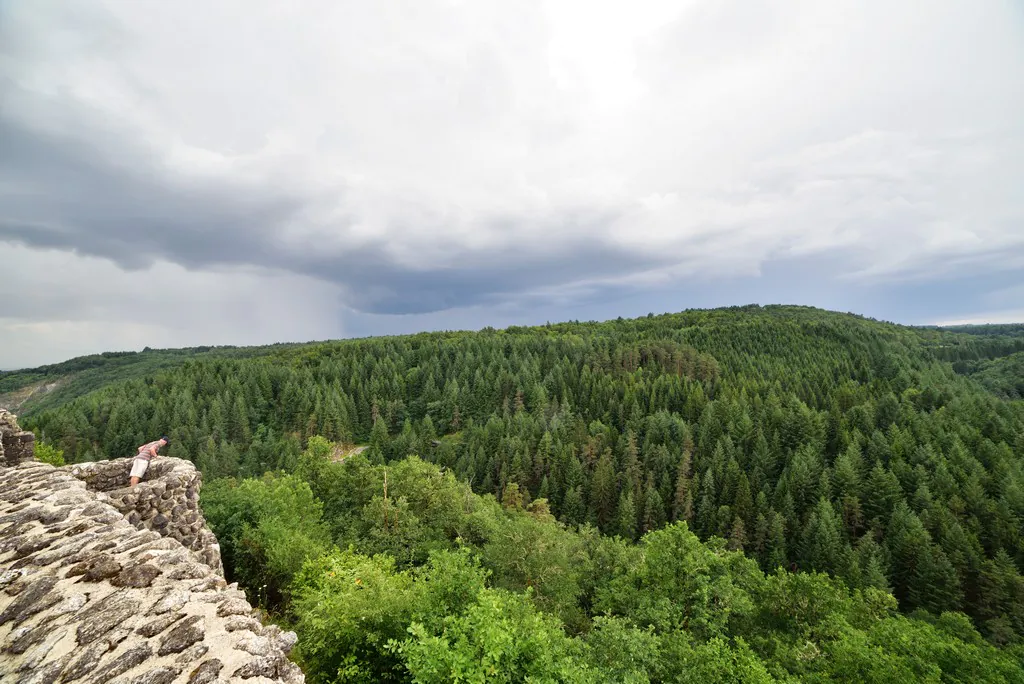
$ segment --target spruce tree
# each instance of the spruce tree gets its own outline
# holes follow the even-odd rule
[[[816,570],[835,574],[844,566],[845,550],[840,520],[827,498],[822,497],[811,512],[807,523],[803,530],[800,546],[801,567],[808,570]]]
[[[630,540],[635,540],[637,535],[637,512],[633,496],[631,491],[624,491],[620,497],[618,504],[616,518],[616,533],[625,539]]]

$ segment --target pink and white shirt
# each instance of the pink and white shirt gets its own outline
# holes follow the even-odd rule
[[[138,452],[135,458],[148,461],[157,455],[157,450],[161,445],[161,440],[156,440],[139,447]]]

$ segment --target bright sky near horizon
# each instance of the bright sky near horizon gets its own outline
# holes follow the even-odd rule
[[[757,302],[807,304],[907,323],[1024,322],[1024,5],[1013,0],[832,0],[547,1],[409,0],[366,3],[344,0],[64,1],[0,2],[0,368],[26,367],[99,351],[218,344],[248,344],[623,316]]]

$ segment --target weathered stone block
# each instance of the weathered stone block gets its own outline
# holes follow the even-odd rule
[[[144,662],[152,656],[152,650],[148,643],[142,643],[129,649],[96,671],[89,684],[104,684],[113,678]]]
[[[139,601],[120,593],[115,593],[98,602],[82,613],[82,621],[78,627],[76,637],[79,645],[85,645],[104,635],[123,623],[139,611]]]
[[[109,651],[110,645],[104,640],[100,640],[91,644],[81,651],[77,658],[74,660],[62,674],[62,681],[67,682],[74,681],[93,671],[99,663],[101,658]]]
[[[185,616],[180,613],[167,613],[139,627],[136,631],[147,638],[155,636],[161,633],[174,623]]]
[[[269,638],[245,631],[243,635],[236,644],[236,648],[244,651],[252,655],[263,655],[270,651],[271,646],[271,642]]]
[[[53,684],[62,671],[72,658],[73,654],[69,653],[58,659],[46,664],[40,668],[28,670],[16,684]]]
[[[166,574],[169,579],[200,579],[206,576],[207,571],[197,563],[185,563]]]
[[[118,587],[125,587],[142,588],[150,586],[155,578],[162,572],[159,568],[151,564],[142,563],[124,569],[115,577],[111,580],[111,584]]]
[[[252,609],[244,599],[234,598],[223,601],[217,608],[217,615],[221,617],[236,615],[249,615]]]
[[[116,576],[122,569],[122,565],[111,556],[104,554],[89,563],[89,567],[84,574],[83,580],[89,582],[96,582]]]
[[[201,616],[190,616],[177,624],[161,641],[157,655],[164,656],[180,652],[204,638],[205,630]]]
[[[22,558],[29,555],[46,548],[51,545],[55,539],[48,537],[36,537],[27,540],[16,547],[14,554],[14,558]]]
[[[297,643],[298,637],[296,633],[292,631],[281,631],[276,638],[276,644],[285,654],[289,654]]]
[[[175,663],[186,664],[194,663],[208,653],[209,647],[204,643],[197,643],[184,651],[175,658]]]
[[[148,614],[155,615],[162,614],[171,611],[176,611],[183,607],[191,598],[191,592],[183,589],[171,589],[162,597],[158,600],[150,610]]]
[[[86,594],[75,593],[63,599],[50,613],[51,617],[55,617],[66,614],[75,613],[85,606],[88,601]]]
[[[233,676],[245,679],[256,677],[264,677],[271,678],[276,675],[279,659],[271,656],[259,656],[252,659],[235,670]]]
[[[207,684],[214,681],[223,667],[223,663],[219,659],[213,658],[203,662],[191,672],[188,680],[188,684]]]
[[[53,632],[46,625],[38,626],[26,627],[16,629],[11,633],[8,645],[5,646],[5,651],[15,654],[23,654],[35,645],[42,643],[48,636],[53,638]],[[62,632],[56,637],[59,639],[64,637],[67,632]]]
[[[169,666],[159,666],[143,674],[124,682],[124,684],[170,684],[181,672],[181,668]],[[121,680],[118,680],[117,684],[122,684]]]
[[[256,634],[261,634],[263,630],[263,626],[259,621],[252,617],[239,615],[230,617],[225,624],[226,631],[231,632],[242,630],[252,632]]]
[[[23,621],[28,617],[42,610],[51,606],[60,600],[59,595],[51,593],[59,578],[53,575],[48,575],[26,582],[26,587],[8,607],[0,613],[0,626],[12,621],[16,625]]]

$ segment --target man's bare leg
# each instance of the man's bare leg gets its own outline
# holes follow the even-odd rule
[[[139,477],[131,477],[130,480],[130,486],[133,487],[135,486],[139,483],[140,479]]]

